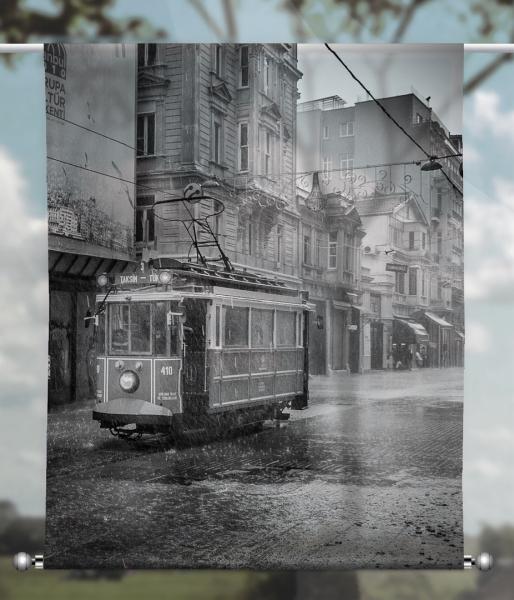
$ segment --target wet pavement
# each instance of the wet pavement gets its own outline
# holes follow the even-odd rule
[[[311,404],[305,411],[291,411],[291,419],[278,428],[270,424],[260,432],[178,449],[162,437],[128,443],[113,437],[91,420],[91,403],[50,412],[48,428],[47,519],[46,567],[206,567],[275,569],[379,567],[388,568],[461,568],[463,555],[461,478],[462,458],[462,369],[424,369],[420,370],[310,378]]]

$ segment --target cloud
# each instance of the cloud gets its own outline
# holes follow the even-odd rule
[[[466,196],[465,222],[466,262],[466,297],[472,299],[481,299],[514,301],[514,181],[501,178],[493,179],[491,197],[484,199],[472,193]]]
[[[477,149],[469,144],[466,144],[464,151],[464,162],[466,166],[477,163],[481,158],[481,156]]]
[[[490,351],[492,344],[492,337],[490,331],[479,322],[472,321],[467,323],[466,328],[466,351],[468,352],[481,354]]]
[[[0,370],[2,374],[1,405],[23,403],[35,399],[43,412],[46,407],[47,321],[48,307],[47,260],[47,225],[45,219],[32,217],[27,196],[27,186],[17,162],[13,160],[5,149],[0,146],[0,180],[2,184],[2,228],[0,238],[0,267],[4,283],[0,303]]]
[[[0,268],[3,283],[0,298],[0,370],[2,381],[0,396],[2,419],[0,426],[0,456],[5,458],[0,463],[2,495],[14,501],[23,513],[41,514],[44,510],[45,427],[46,417],[48,288],[47,263],[47,224],[45,218],[35,218],[31,213],[27,186],[19,164],[0,145],[0,179],[2,186],[0,253]]]
[[[484,479],[497,479],[505,475],[505,469],[500,466],[497,462],[494,462],[485,458],[481,458],[470,463],[465,471],[467,476],[476,475]]]
[[[487,130],[497,137],[505,138],[514,143],[514,111],[502,111],[500,104],[500,97],[498,93],[486,90],[480,91],[474,92],[471,119],[469,122],[474,124],[474,127],[468,126],[471,132],[479,134]]]

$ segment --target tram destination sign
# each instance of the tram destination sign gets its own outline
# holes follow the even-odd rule
[[[115,285],[137,285],[160,284],[170,284],[172,277],[170,271],[159,271],[151,269],[143,269],[141,270],[130,273],[118,274],[115,275],[114,280]]]
[[[406,273],[408,270],[408,266],[407,264],[399,263],[386,263],[386,271],[389,271],[401,273]]]

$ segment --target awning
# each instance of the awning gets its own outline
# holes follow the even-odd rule
[[[437,324],[442,327],[453,327],[453,325],[442,318],[438,316],[433,313],[427,311],[426,310],[424,314],[425,314],[427,318],[428,318]]]
[[[428,343],[429,339],[429,336],[425,328],[419,323],[396,318],[393,321],[393,343]]]
[[[455,329],[455,334],[463,340],[464,340],[465,336],[463,332],[456,330]]]

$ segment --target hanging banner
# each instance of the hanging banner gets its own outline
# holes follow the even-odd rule
[[[47,494],[45,568],[222,568],[297,570],[368,568],[462,569],[463,564],[462,479],[464,305],[463,300],[462,81],[463,48],[459,45],[330,46],[282,44],[112,44],[90,45],[49,44],[45,45],[50,293]]]

